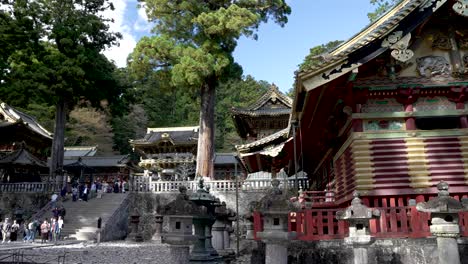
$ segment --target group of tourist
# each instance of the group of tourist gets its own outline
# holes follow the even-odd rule
[[[42,224],[39,226],[41,237],[41,243],[50,242],[56,242],[60,239],[61,231],[63,227],[63,218],[59,215],[58,218],[52,217],[49,222],[45,219]]]
[[[20,231],[20,227],[16,220],[14,220],[12,224],[9,219],[10,218],[6,218],[0,223],[1,237],[2,243],[14,241],[16,241],[18,237],[18,232]]]
[[[9,218],[5,218],[4,221],[0,222],[0,232],[2,243],[8,243],[17,241],[22,238],[23,242],[34,242],[37,234],[39,234],[41,238],[41,243],[48,242],[55,242],[60,239],[61,231],[63,227],[65,212],[66,214],[65,208],[56,206],[52,210],[53,217],[50,220],[50,222],[45,219],[42,224],[37,220],[33,220],[29,222],[25,221],[21,224],[15,219],[12,223]]]

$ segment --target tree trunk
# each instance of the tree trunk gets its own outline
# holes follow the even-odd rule
[[[196,175],[204,177],[214,178],[214,118],[215,96],[216,79],[212,76],[208,81],[201,89],[201,110],[200,108],[199,134],[197,154]]]
[[[63,173],[64,151],[64,138],[66,119],[66,110],[67,112],[66,104],[64,99],[60,99],[56,106],[56,108],[54,134],[52,145],[52,154],[50,166],[50,176],[51,182],[56,182],[60,186],[64,184]]]

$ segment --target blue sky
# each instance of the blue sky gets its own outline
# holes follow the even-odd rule
[[[241,38],[234,54],[235,59],[244,68],[244,75],[251,75],[258,80],[265,80],[271,83],[275,83],[282,91],[288,91],[294,84],[294,72],[312,47],[333,40],[345,40],[357,33],[369,23],[367,13],[373,9],[368,0],[289,0],[292,11],[287,24],[282,28],[278,25],[271,22],[260,26],[258,33],[258,40]],[[138,0],[113,0],[115,11],[104,15],[114,18],[114,22],[111,26],[112,30],[121,32],[124,38],[120,42],[120,46],[104,52],[108,58],[113,59],[119,67],[124,67],[127,55],[132,51],[137,42],[142,36],[150,34],[151,25],[148,24],[144,10],[137,8]]]

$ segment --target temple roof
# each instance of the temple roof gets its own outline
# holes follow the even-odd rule
[[[30,153],[23,147],[21,147],[21,148],[10,153],[6,155],[0,159],[0,166],[8,165],[21,166],[43,167],[47,167],[47,164],[36,157]]]
[[[115,155],[113,156],[86,156],[77,158],[75,157],[65,157],[64,162],[64,167],[69,167],[80,166],[78,165],[83,164],[89,167],[95,168],[98,167],[123,167],[127,165],[130,161],[129,155]]]
[[[196,145],[198,141],[198,134],[199,126],[194,126],[192,127],[177,127],[155,128],[148,128],[147,133],[144,138],[135,140],[130,140],[130,144],[135,146],[140,145],[150,145],[157,144],[160,142],[166,142],[168,141],[175,145],[185,145],[189,144],[192,145]]]
[[[215,153],[215,158],[214,165],[232,165],[238,162],[236,158],[236,154],[234,153]]]
[[[78,157],[91,156],[95,156],[95,155],[97,151],[97,146],[69,146],[64,148],[64,156],[67,157]]]
[[[287,140],[290,128],[288,125],[288,127],[279,131],[268,136],[253,142],[246,144],[241,145],[237,145],[235,146],[239,153],[244,153],[249,152],[255,149],[267,147],[268,146],[279,140],[279,141],[283,141]]]
[[[315,79],[308,81],[307,91],[329,82],[369,61],[389,48],[389,46],[383,45],[384,37],[397,30],[402,31],[403,36],[412,31],[416,26],[404,23],[409,14],[414,13],[418,18],[415,20],[420,23],[427,17],[438,9],[445,1],[421,0],[403,0],[393,8],[348,40],[327,54],[323,56],[324,58],[322,62],[309,68],[301,70],[297,73],[297,77],[303,81],[303,79]],[[378,46],[371,47],[370,45],[378,45]]]
[[[232,107],[231,111],[233,115],[244,115],[257,117],[258,116],[268,116],[289,115],[291,109],[292,103],[292,99],[281,92],[276,85],[273,84],[268,91],[255,102],[246,108],[238,108]]]
[[[269,119],[273,118],[276,120],[288,120],[291,112],[292,99],[280,92],[277,86],[273,84],[268,91],[255,102],[246,108],[232,108],[231,113],[237,130],[240,137],[246,139],[248,135],[256,137],[258,132],[250,120],[255,119],[257,120],[268,117]]]
[[[20,124],[24,125],[26,127],[33,132],[42,136],[48,139],[52,139],[53,134],[40,125],[35,118],[16,109],[10,106],[3,102],[0,102],[0,127],[4,127],[13,126]]]

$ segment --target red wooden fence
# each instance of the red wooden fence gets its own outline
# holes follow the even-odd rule
[[[422,238],[431,236],[429,228],[430,226],[430,214],[417,211],[416,206],[399,206],[395,207],[376,207],[381,213],[381,218],[370,220],[369,229],[371,236],[378,238]],[[288,232],[297,231],[297,239],[307,241],[337,239],[341,239],[348,236],[349,232],[349,224],[345,221],[338,221],[335,216],[337,211],[342,209],[310,209],[299,212],[290,213],[288,219]],[[461,236],[468,236],[468,213],[459,213],[459,222],[461,230]],[[262,220],[260,215],[257,211],[254,215],[254,238],[257,239],[256,232],[262,231]]]

